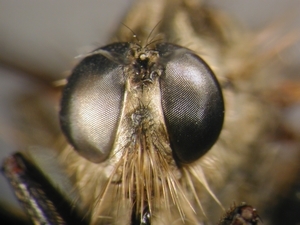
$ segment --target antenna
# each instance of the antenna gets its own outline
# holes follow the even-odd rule
[[[152,34],[154,31],[158,26],[161,22],[163,20],[160,20],[154,27],[149,34],[147,38],[147,42],[146,40],[147,45],[146,46],[150,45],[148,43],[149,39],[152,35]],[[154,43],[152,41],[153,39],[149,42],[152,43]]]
[[[120,23],[129,30],[133,35],[133,37],[138,41],[139,45],[141,42],[134,31],[126,25],[124,23]]]

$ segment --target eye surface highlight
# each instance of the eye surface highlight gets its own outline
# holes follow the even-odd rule
[[[160,53],[165,64],[165,72],[161,79],[162,106],[169,135],[172,148],[178,160],[183,163],[189,163],[195,161],[203,155],[210,149],[217,139],[220,133],[222,127],[224,116],[224,104],[221,90],[217,80],[209,67],[202,59],[192,52],[182,47],[166,43],[157,45],[157,49]]]
[[[62,129],[67,138],[79,154],[91,161],[97,163],[104,161],[111,151],[114,141],[116,131],[121,109],[124,92],[124,80],[122,66],[100,54],[96,53],[83,59],[73,71],[64,90],[61,103],[60,120]],[[129,47],[129,43],[116,43],[100,49],[112,53],[116,53],[119,58],[125,57]]]

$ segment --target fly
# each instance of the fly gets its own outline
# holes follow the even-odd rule
[[[289,145],[284,145],[287,139],[297,147],[297,137],[283,128],[284,121],[278,116],[279,106],[275,112],[268,94],[275,92],[267,84],[257,85],[261,79],[271,79],[270,74],[277,72],[267,66],[271,59],[270,54],[260,51],[262,43],[250,38],[232,24],[229,18],[197,1],[172,1],[164,0],[156,2],[138,1],[123,22],[137,34],[133,39],[127,37],[128,30],[122,26],[114,35],[124,40],[112,40],[110,44],[96,49],[83,57],[73,70],[62,93],[59,116],[61,128],[65,138],[58,155],[51,155],[50,151],[41,147],[31,148],[27,152],[14,154],[3,163],[3,170],[35,224],[113,224],[124,225],[191,224],[215,224],[219,221],[220,225],[246,224],[253,225],[270,222],[277,208],[273,201],[286,184],[291,185],[292,176],[280,176],[283,181],[271,175],[280,173],[276,164],[283,168],[288,165],[291,170],[297,172],[297,166],[283,160],[283,153],[287,148],[296,159],[300,155]],[[247,201],[247,204],[235,205],[226,212],[223,208],[235,202]],[[151,39],[153,28],[162,38]],[[52,178],[53,170],[47,168],[48,163],[57,170]],[[258,208],[260,216],[252,205]],[[141,43],[136,37],[146,42]]]

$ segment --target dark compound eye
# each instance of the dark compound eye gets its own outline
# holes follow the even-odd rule
[[[112,148],[114,142],[124,94],[124,81],[122,65],[116,63],[101,54],[94,54],[83,59],[73,71],[63,92],[61,104],[60,120],[62,129],[68,140],[81,155],[91,161],[97,163],[106,159]],[[117,43],[101,48],[102,49],[115,54],[120,57],[125,56],[129,48],[129,43]]]
[[[134,73],[138,77],[133,79],[136,83],[141,76],[141,86],[145,87],[147,81],[147,88],[151,88],[152,79],[159,79],[161,94],[161,102],[157,102],[162,108],[165,122],[172,149],[176,159],[183,163],[189,163],[196,160],[208,151],[216,141],[222,128],[224,113],[224,107],[222,95],[219,85],[213,73],[204,61],[188,49],[171,44],[165,43],[158,44],[155,49],[144,49],[145,60],[140,54],[134,54],[136,50],[128,43],[115,43],[99,49],[92,55],[85,58],[73,71],[63,92],[61,107],[60,118],[62,129],[69,141],[82,156],[93,162],[98,163],[104,161],[110,153],[114,144],[124,102],[125,84],[129,76],[124,68],[131,64],[144,74]],[[128,60],[128,54],[139,56],[133,63]],[[151,63],[148,59],[154,59]]]
[[[165,63],[165,72],[161,78],[161,84],[162,106],[173,152],[175,150],[175,155],[180,162],[189,163],[198,159],[210,149],[217,139],[220,133],[222,127],[224,115],[224,106],[222,94],[220,87],[213,73],[206,63],[197,55],[186,49],[172,44],[164,43],[156,45],[162,59]]]

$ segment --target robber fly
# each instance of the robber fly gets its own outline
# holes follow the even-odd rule
[[[297,187],[293,182],[298,176],[299,142],[299,136],[285,126],[280,106],[294,103],[281,100],[281,95],[287,94],[286,86],[294,100],[297,86],[294,81],[276,83],[280,76],[279,70],[274,64],[274,48],[268,49],[260,37],[251,35],[236,27],[231,20],[222,13],[205,6],[203,2],[187,0],[177,1],[166,0],[162,1],[139,1],[131,10],[114,36],[119,40],[112,39],[111,43],[81,56],[81,60],[73,70],[63,89],[60,103],[59,120],[64,137],[60,137],[59,154],[54,154],[42,147],[34,147],[23,153],[15,153],[3,163],[3,171],[35,224],[116,224],[120,225],[193,224],[250,224],[282,224],[279,212],[284,218],[285,212],[278,203],[283,192],[296,193]],[[288,176],[282,168],[289,168]],[[283,46],[279,41],[276,46]]]

